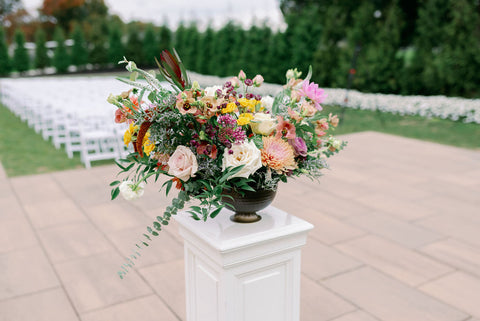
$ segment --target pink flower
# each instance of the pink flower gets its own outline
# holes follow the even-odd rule
[[[296,164],[294,158],[294,151],[291,145],[286,142],[280,138],[270,136],[268,137],[263,137],[263,148],[261,151],[261,156],[262,164],[274,170],[278,173],[286,172],[292,170],[296,168]]]
[[[240,87],[241,82],[240,81],[238,77],[234,77],[230,79],[230,81],[233,87],[236,88]]]
[[[296,137],[295,139],[289,139],[289,141],[288,141],[293,148],[294,148],[295,156],[300,156],[304,157],[307,156],[308,149],[306,144],[304,140],[300,137]]]
[[[260,75],[256,75],[253,79],[253,84],[255,87],[259,87],[264,82],[264,78]]]
[[[238,79],[241,81],[247,80],[246,79],[246,75],[244,71],[242,70],[241,70],[238,75]]]
[[[324,100],[326,98],[326,94],[325,94],[323,89],[319,88],[317,84],[313,83],[313,82],[309,84],[308,81],[304,81],[302,87],[303,88],[299,90],[300,95],[306,99],[308,101],[312,101],[317,109],[322,111],[322,107],[320,105]]]
[[[337,127],[337,126],[339,122],[338,116],[336,115],[332,115],[330,112],[328,119],[328,120],[333,127]]]
[[[278,116],[277,119],[278,119],[278,123],[276,129],[276,138],[280,138],[283,136],[288,139],[294,139],[296,136],[296,130],[295,126],[287,121],[284,120],[282,116]]]
[[[125,113],[123,109],[118,108],[115,112],[115,120],[114,118],[115,123],[122,123],[126,122],[127,119]]]
[[[298,112],[291,109],[291,107],[288,107],[288,114],[290,117],[291,118],[298,122],[300,122],[303,118]]]
[[[187,181],[190,177],[194,177],[198,169],[198,164],[195,156],[193,152],[189,148],[185,146],[179,145],[171,156],[168,162],[169,169],[168,174],[172,175],[183,181]]]

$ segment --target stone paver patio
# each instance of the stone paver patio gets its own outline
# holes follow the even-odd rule
[[[319,184],[301,179],[280,187],[274,205],[315,224],[302,255],[301,321],[480,321],[480,151],[472,151],[372,132],[365,132],[344,136],[349,142],[348,149],[330,160],[331,167]],[[102,166],[87,170],[76,170],[7,179],[0,166],[0,321],[75,321],[185,320],[183,256],[182,241],[174,224],[165,229],[137,262],[137,267],[123,281],[117,277],[116,272],[152,219],[157,216],[169,202],[151,186],[140,201],[128,202],[121,199],[111,202],[108,185],[118,170],[113,166]]]

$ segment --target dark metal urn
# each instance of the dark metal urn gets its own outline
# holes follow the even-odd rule
[[[249,191],[243,191],[243,195],[234,190],[224,190],[222,193],[222,203],[224,203],[228,209],[236,213],[229,218],[233,221],[240,223],[252,223],[261,220],[261,216],[256,213],[271,204],[275,197],[276,193],[276,189],[274,190],[261,190],[253,192]],[[229,196],[231,197],[224,197]]]

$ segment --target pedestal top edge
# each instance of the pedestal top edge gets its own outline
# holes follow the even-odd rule
[[[256,243],[290,236],[295,234],[306,233],[314,226],[306,221],[272,206],[270,206],[258,213],[263,217],[259,222],[245,224],[232,222],[229,217],[234,213],[224,208],[217,217],[206,221],[197,221],[191,218],[187,212],[181,212],[175,217],[176,221],[180,224],[180,228],[184,228],[197,237],[208,243],[213,247],[222,252]]]

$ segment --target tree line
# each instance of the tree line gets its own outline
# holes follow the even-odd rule
[[[281,2],[287,25],[286,30],[271,30],[266,23],[255,24],[246,30],[234,22],[229,22],[219,29],[208,27],[200,30],[196,23],[182,23],[173,31],[166,25],[158,26],[136,22],[125,24],[117,17],[100,17],[87,23],[57,25],[52,37],[59,44],[52,55],[48,55],[45,46],[48,33],[39,28],[35,34],[36,49],[34,59],[30,59],[25,53],[24,45],[25,39],[20,30],[15,33],[14,40],[16,48],[11,58],[8,54],[4,33],[0,28],[0,74],[5,75],[13,69],[22,72],[31,68],[56,67],[58,72],[65,72],[70,64],[82,69],[87,63],[100,68],[112,68],[124,56],[145,68],[155,67],[154,57],[158,57],[162,49],[175,47],[187,68],[200,73],[222,76],[235,75],[241,68],[249,75],[262,74],[267,82],[284,83],[286,69],[297,67],[306,74],[309,66],[313,67],[313,80],[323,87],[353,88],[361,91],[400,94],[442,95],[472,97],[480,97],[480,7],[476,0],[426,0],[409,7],[410,1],[387,0],[367,1],[329,1],[327,5],[320,1],[285,0]],[[74,42],[68,49],[64,44],[66,36]]]

